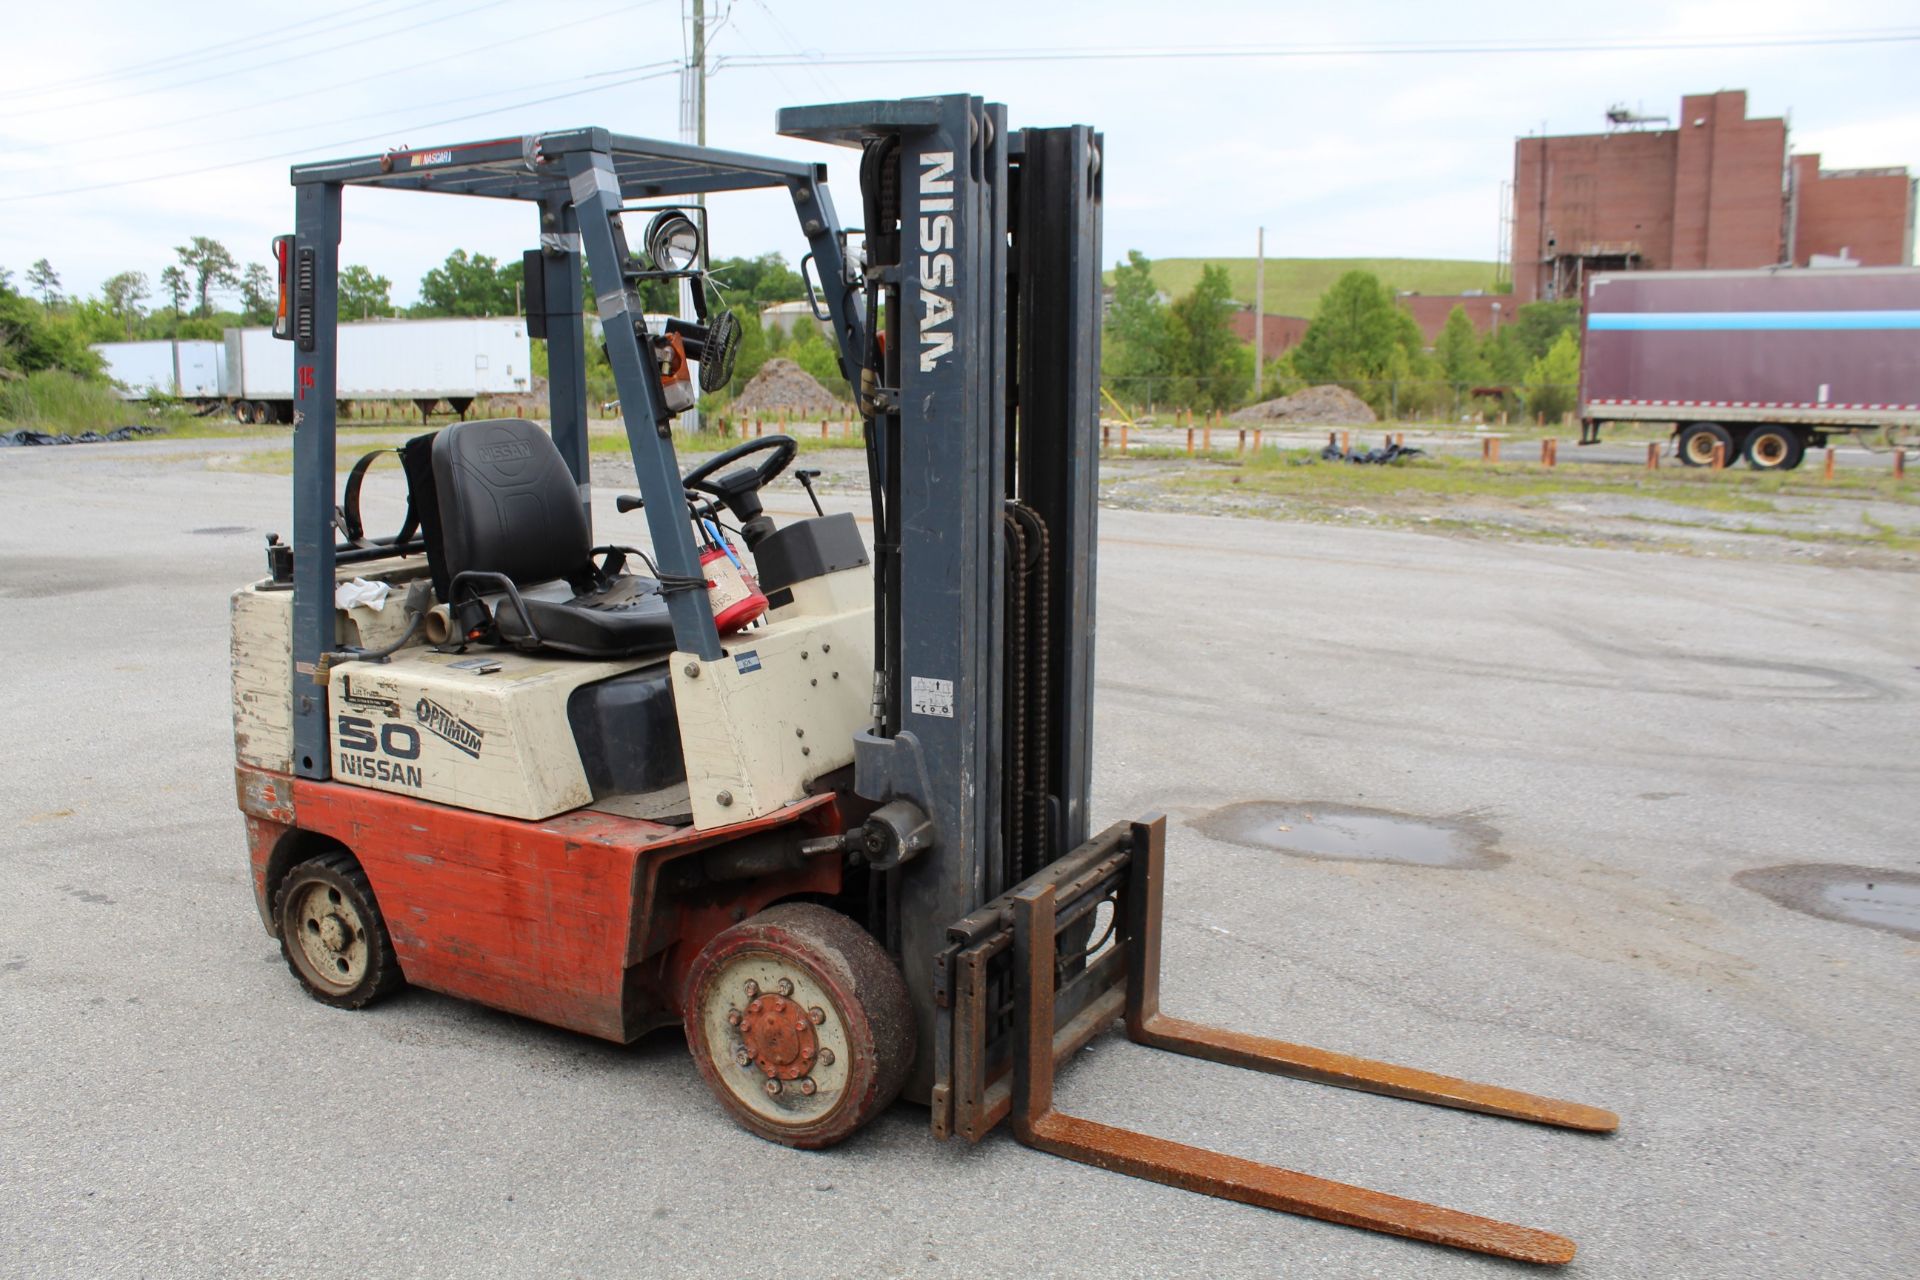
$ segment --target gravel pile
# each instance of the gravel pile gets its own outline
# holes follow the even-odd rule
[[[738,414],[790,412],[802,415],[845,413],[847,406],[795,363],[783,358],[769,359],[733,400],[728,412]]]
[[[1338,385],[1322,385],[1308,388],[1294,394],[1246,407],[1230,415],[1230,420],[1238,422],[1351,425],[1374,423],[1377,419],[1371,408],[1355,394]]]

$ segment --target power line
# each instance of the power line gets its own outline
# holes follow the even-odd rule
[[[393,37],[502,6],[510,0],[488,0],[482,3],[397,28],[382,31],[318,49],[306,50],[280,58],[250,65],[246,70],[254,72]],[[196,75],[184,80],[116,94],[106,97],[15,112],[15,118],[76,110],[91,106],[123,103],[127,98],[146,96],[201,83],[205,77]]]
[[[185,170],[61,189],[0,197],[0,205],[115,189],[224,171],[270,161],[308,156],[315,152],[389,139],[396,133],[435,128],[597,93],[641,82],[679,74],[682,63],[675,61],[646,65],[656,68],[645,73],[599,85],[431,121],[426,121],[377,133],[323,143],[316,143],[293,150]]]
[[[340,21],[344,16],[393,2],[389,0],[368,0],[361,4],[313,18],[217,43],[173,53],[66,81],[52,81],[0,91],[0,101],[68,91],[118,79],[177,69],[168,65],[211,56],[223,57],[237,51],[233,47],[259,40],[267,43],[255,45],[255,49],[285,42],[265,38],[323,23],[335,27],[358,24],[376,17],[388,17],[443,0],[422,0],[405,8],[344,23]]]
[[[413,76],[422,69],[457,61],[505,47],[525,45],[523,33],[505,39],[343,80],[328,80],[315,87],[270,98],[249,100],[246,107],[251,114],[266,108],[397,76]],[[90,145],[217,119],[231,118],[234,113],[231,105],[185,117],[106,133],[89,134]],[[547,24],[542,31],[551,34],[659,4],[665,0],[638,0],[603,12],[564,23]],[[160,155],[295,131],[291,129],[217,140],[198,138],[171,147],[139,150],[141,156]],[[38,143],[20,147],[0,148],[0,155],[66,150],[70,143]],[[620,68],[568,78],[576,80],[621,73],[635,68]],[[336,118],[295,127],[303,129],[336,122]],[[525,85],[518,92],[544,86]],[[494,90],[502,94],[516,90]]]
[[[921,52],[887,51],[737,55],[717,59],[715,68],[767,69],[789,66],[884,66],[953,63],[1168,60],[1238,60],[1470,55],[1477,56],[1561,53],[1711,51],[1908,43],[1920,41],[1920,30],[1907,28],[1851,33],[1800,33],[1710,38],[1624,38],[1608,40],[1549,39],[1509,42],[1366,42],[1314,45],[1290,45],[976,49]]]

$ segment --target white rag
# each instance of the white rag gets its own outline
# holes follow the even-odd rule
[[[336,589],[336,606],[341,609],[350,609],[357,606],[365,606],[377,612],[382,609],[391,589],[388,583],[357,578],[349,582],[339,584]]]

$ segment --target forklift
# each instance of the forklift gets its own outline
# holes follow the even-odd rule
[[[292,343],[295,395],[292,541],[269,536],[267,575],[232,597],[232,661],[237,777],[258,911],[300,983],[323,1003],[358,1010],[407,983],[623,1044],[675,1023],[721,1109],[763,1139],[809,1149],[841,1142],[900,1098],[929,1108],[934,1135],[978,1142],[1004,1122],[1020,1142],[1084,1163],[1250,1204],[1539,1264],[1571,1260],[1569,1239],[1107,1126],[1054,1107],[1055,1072],[1115,1022],[1142,1045],[1346,1088],[1600,1134],[1618,1125],[1608,1111],[1187,1022],[1158,1009],[1165,822],[1159,815],[1091,830],[1103,137],[1088,126],[1010,130],[1004,106],[955,95],[783,109],[783,136],[859,149],[860,229],[840,225],[820,165],[579,129],[294,166],[295,230],[274,243],[281,283],[275,332]],[[540,224],[525,261],[530,333],[548,343],[550,423],[475,419],[413,438],[398,450],[409,502],[397,533],[370,534],[360,514],[365,458],[336,497],[336,270],[346,186],[527,202]],[[705,194],[763,188],[787,192],[807,246],[800,273],[859,404],[869,482],[870,534],[847,512],[775,523],[760,498],[796,458],[788,436],[749,438],[683,475],[675,458],[674,420],[728,380],[738,333],[729,312],[704,306]],[[587,307],[597,316],[639,489],[616,506],[644,514],[647,550],[592,530],[586,381]],[[649,280],[691,281],[695,316],[649,323],[640,291]]]

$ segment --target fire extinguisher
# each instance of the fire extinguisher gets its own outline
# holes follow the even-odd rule
[[[700,523],[705,534],[705,547],[700,557],[701,574],[707,580],[710,606],[719,635],[735,633],[760,618],[770,606],[768,600],[729,542],[709,521],[702,519]]]

